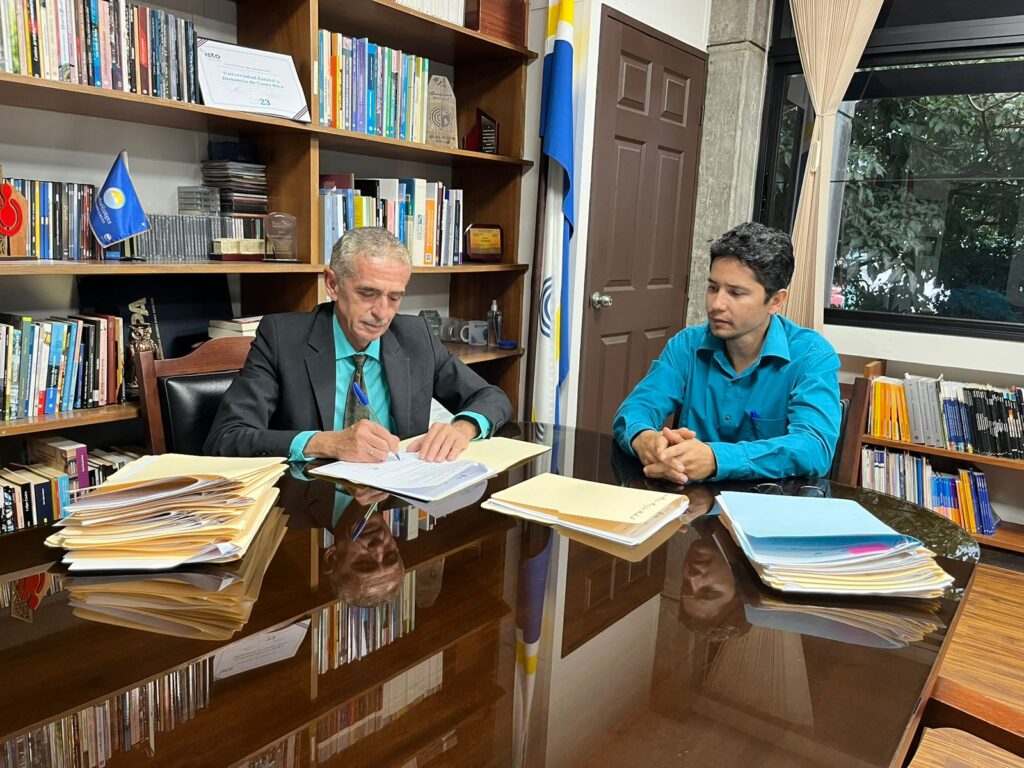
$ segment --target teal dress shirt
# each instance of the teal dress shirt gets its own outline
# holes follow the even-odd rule
[[[678,426],[693,429],[698,439],[712,447],[718,465],[714,480],[762,477],[822,476],[828,473],[839,434],[840,410],[838,387],[839,356],[820,334],[773,315],[758,360],[738,375],[727,357],[724,341],[714,336],[707,325],[688,328],[676,334],[614,416],[613,432],[621,448],[635,455],[631,443],[635,436],[646,429],[660,430],[667,420],[678,416]]]
[[[374,412],[388,431],[393,433],[395,428],[391,408],[390,397],[380,359],[380,339],[372,341],[364,352],[368,356],[362,368],[367,397]],[[333,335],[336,354],[336,383],[345,382],[345,386],[336,386],[333,430],[343,430],[345,408],[355,369],[353,358],[358,353],[345,335],[335,314],[333,318]],[[297,434],[290,445],[289,461],[307,461],[311,459],[304,454],[305,446],[316,431],[305,431]],[[466,411],[458,413],[457,417],[470,419],[476,423],[479,429],[478,438],[488,437],[491,425],[487,418],[474,412]]]

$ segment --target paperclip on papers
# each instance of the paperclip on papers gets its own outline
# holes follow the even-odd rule
[[[616,486],[545,473],[492,495],[490,499],[482,504],[482,508],[591,535],[630,546],[639,544],[681,516],[687,510],[688,498],[682,495]]]
[[[720,519],[766,585],[784,592],[866,595],[931,598],[940,596],[953,579],[937,565],[934,554],[915,538],[899,533],[883,523],[857,502],[841,499],[780,496],[732,492],[719,494]]]
[[[66,507],[68,515],[57,522],[58,530],[45,540],[48,546],[67,549],[63,561],[72,572],[106,570],[164,570],[187,564],[231,562],[244,556],[279,495],[274,484],[285,469],[284,459],[224,459],[168,454],[144,457],[125,466],[95,490]]]

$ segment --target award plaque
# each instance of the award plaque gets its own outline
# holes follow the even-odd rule
[[[264,221],[266,246],[265,261],[276,261],[297,262],[296,232],[296,217],[290,214],[273,212],[267,215]]]
[[[481,109],[476,108],[476,119],[472,127],[463,140],[463,149],[493,154],[498,154],[498,133],[499,125],[497,121]]]
[[[441,333],[442,321],[440,314],[437,310],[420,310],[419,316],[423,317],[432,334],[436,336],[440,337]]]
[[[502,257],[502,231],[500,226],[494,225],[471,224],[466,228],[465,243],[465,256],[469,261],[484,262],[500,262]]]
[[[429,78],[428,91],[428,107],[427,144],[454,148],[458,148],[456,100],[449,81],[444,76],[434,75]]]

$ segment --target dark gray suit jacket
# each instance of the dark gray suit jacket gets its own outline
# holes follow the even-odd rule
[[[243,369],[225,394],[205,444],[206,454],[232,456],[289,456],[291,442],[300,431],[334,429],[336,361],[332,324],[334,304],[327,302],[308,313],[289,313],[264,316]],[[505,392],[490,384],[448,352],[420,317],[397,315],[381,339],[381,361],[390,396],[392,413],[398,437],[405,438],[427,431],[432,396],[452,412],[471,410],[489,419],[493,432],[509,421],[513,411]]]

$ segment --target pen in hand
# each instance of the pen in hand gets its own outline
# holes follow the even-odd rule
[[[383,426],[375,411],[372,407],[366,394],[356,381],[353,379],[352,384],[353,391],[357,399],[362,406],[366,408],[373,422],[381,426]],[[395,461],[399,459],[396,453],[388,449],[387,456],[389,458],[394,457]]]

